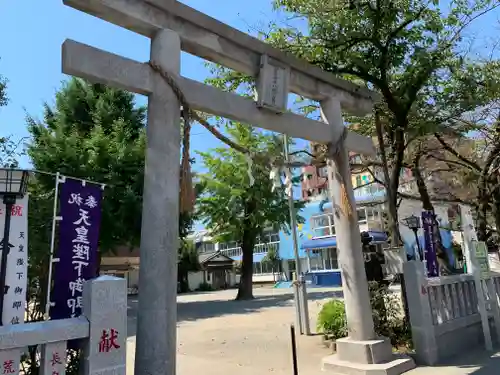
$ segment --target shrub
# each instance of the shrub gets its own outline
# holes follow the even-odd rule
[[[214,290],[212,286],[209,284],[205,282],[201,282],[196,290],[197,291],[212,291]]]
[[[397,293],[392,293],[386,283],[369,282],[369,288],[370,300],[373,316],[374,328],[377,335],[389,338],[393,347],[399,348],[403,347],[407,348],[411,346],[411,331],[408,323],[406,323],[403,311],[402,304],[400,297]]]
[[[375,333],[379,336],[383,336],[389,338],[393,347],[400,348],[409,348],[411,345],[411,334],[410,327],[405,321],[401,303],[398,295],[391,292],[386,284],[374,282],[369,282],[370,299],[373,315]],[[317,327],[318,332],[329,335],[334,339],[345,337],[348,335],[346,315],[345,314],[345,306],[343,302],[339,300],[332,300],[324,304],[318,316]]]
[[[343,302],[339,300],[331,300],[324,304],[318,316],[317,326],[317,330],[322,333],[326,335],[331,335],[333,339],[343,338],[347,336],[347,325],[345,311],[345,307]]]

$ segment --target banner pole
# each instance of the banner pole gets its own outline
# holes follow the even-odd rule
[[[59,187],[59,183],[64,181],[66,177],[61,178],[59,171],[54,175],[56,176],[55,191],[53,206],[53,216],[51,234],[50,250],[49,261],[48,278],[47,285],[47,293],[45,315],[46,319],[49,319],[50,315],[50,307],[52,306],[51,299],[51,290],[53,267],[53,263],[59,262],[59,258],[54,258],[55,239],[56,223],[63,218],[57,216],[57,207]]]

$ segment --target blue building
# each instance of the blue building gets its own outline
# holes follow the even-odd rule
[[[299,214],[304,218],[304,224],[299,224],[297,230],[301,270],[315,277],[313,281],[322,282],[318,279],[326,277],[335,278],[336,282],[330,280],[330,283],[340,283],[337,256],[337,250],[332,208],[332,204],[323,196],[319,195],[311,200]],[[293,241],[291,233],[281,231],[277,233],[269,230],[258,240],[254,250],[254,282],[269,282],[281,280],[289,280],[296,268]],[[356,200],[358,204],[357,211],[361,231],[369,232],[377,243],[385,242],[386,236],[383,232],[382,213],[383,208],[381,202],[384,197],[384,193],[371,187],[368,189],[363,188],[355,191]],[[194,239],[197,244],[199,253],[219,251],[237,261],[241,261],[242,251],[236,242],[224,243],[214,243],[206,231],[202,230],[195,234]],[[271,248],[277,251],[281,260],[280,269],[275,269],[267,262],[262,261]]]

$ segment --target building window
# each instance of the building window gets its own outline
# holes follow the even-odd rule
[[[312,271],[318,271],[327,270],[338,269],[337,250],[336,248],[325,248],[321,249],[314,249],[308,253],[310,265]]]
[[[262,272],[262,266],[260,262],[254,262],[253,265],[253,273],[254,275],[261,274]]]
[[[319,168],[318,173],[319,176],[325,178],[329,177],[328,176],[327,167],[321,167],[323,168]]]
[[[203,242],[200,247],[199,250],[200,253],[209,252],[215,252],[215,244],[210,242]]]
[[[363,207],[364,208],[359,208],[357,209],[358,221],[360,223],[366,223],[367,221],[367,216],[365,208]]]
[[[333,215],[330,213],[324,214],[311,217],[312,223],[311,225],[314,232],[314,237],[320,237],[331,236],[335,234],[335,231],[333,221]]]
[[[359,175],[357,175],[356,178],[356,187],[357,187],[361,186],[362,182],[361,180],[361,176]]]

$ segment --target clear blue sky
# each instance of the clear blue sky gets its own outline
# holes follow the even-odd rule
[[[61,73],[61,43],[68,38],[111,52],[140,61],[147,61],[149,57],[149,39],[63,5],[60,0],[31,1],[27,2],[0,0],[0,13],[2,17],[0,24],[0,74],[8,79],[8,96],[10,100],[8,106],[0,108],[0,136],[12,135],[17,139],[28,135],[25,125],[25,113],[38,117],[42,116],[43,102],[53,103],[55,94],[66,76]],[[245,32],[253,32],[257,28],[264,29],[271,18],[276,18],[272,10],[270,0],[254,0],[249,3],[231,0],[190,0],[183,2],[205,13]],[[208,73],[202,59],[183,53],[181,73],[185,76],[200,81],[206,78]],[[192,150],[206,150],[220,144],[212,136],[207,134],[199,125],[193,129]],[[145,104],[145,98],[138,96],[138,104]],[[27,165],[28,160],[23,160],[23,165]]]
[[[63,5],[61,0],[40,0],[22,1],[0,0],[0,73],[9,79],[8,94],[10,101],[8,106],[0,109],[0,136],[12,134],[16,139],[27,135],[25,124],[25,113],[35,116],[41,116],[43,102],[53,103],[54,95],[65,77],[61,72],[61,44],[67,37],[81,42],[140,61],[149,60],[149,40],[143,37]],[[264,29],[269,21],[277,18],[271,7],[271,0],[238,1],[234,0],[186,0],[187,4],[242,31],[254,33],[255,27]],[[475,48],[480,55],[487,55],[487,51],[483,47],[487,42],[499,37],[498,22],[500,12],[497,11],[482,19],[468,33],[476,37]],[[182,62],[182,75],[201,81],[206,77],[207,73],[202,60],[183,53]],[[196,150],[205,150],[218,144],[212,136],[208,135],[198,126],[193,131],[192,147]],[[140,98],[139,103],[145,103],[144,98]]]

